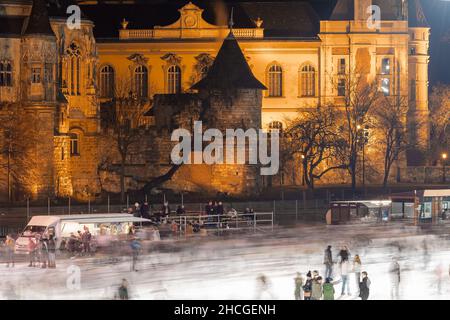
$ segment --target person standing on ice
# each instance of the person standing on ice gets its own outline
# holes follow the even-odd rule
[[[342,283],[341,296],[344,296],[345,292],[345,288],[347,292],[347,295],[351,295],[350,291],[349,282],[350,262],[349,264],[348,257],[347,259],[343,259],[340,264],[340,268],[341,274]]]
[[[324,257],[324,264],[326,269],[325,272],[325,278],[330,278],[332,277],[333,269],[333,263],[332,252],[331,250],[332,246],[330,245],[329,244],[326,250],[325,248]]]
[[[312,278],[311,271],[308,271],[307,275],[305,276],[307,277],[304,287],[303,285],[304,296],[304,300],[311,300],[312,282]]]
[[[48,267],[51,268],[56,268],[56,258],[55,260],[56,245],[53,234],[52,233],[49,237],[48,244]]]
[[[362,300],[368,300],[370,289],[371,282],[369,278],[367,272],[363,271],[365,272],[362,272],[362,280],[359,284],[359,291],[360,289],[359,298],[360,296]]]
[[[256,300],[259,300],[263,298],[264,300],[268,298],[273,299],[275,298],[271,290],[271,284],[268,278],[263,274],[257,278],[258,284],[257,292],[257,296]]]
[[[295,290],[294,294],[295,300],[304,300],[302,299],[303,287],[302,289],[303,285],[304,279],[301,273],[297,271],[297,275],[294,279],[295,283]]]
[[[8,268],[11,263],[11,267],[14,267],[15,259],[14,255],[15,241],[12,237],[11,235],[7,235],[5,243],[6,250],[7,256],[7,266]]]
[[[312,283],[311,300],[321,300],[322,296],[322,289],[323,291],[322,282],[322,277],[318,276],[317,277],[313,279]]]
[[[442,263],[440,263],[436,266],[435,271],[437,286],[437,292],[439,295],[441,294],[442,280],[444,272],[444,269]]]
[[[122,279],[122,283],[118,290],[119,299],[122,300],[127,300],[129,299],[128,290],[128,283],[126,279]]]
[[[391,282],[391,290],[390,292],[392,301],[393,300],[398,300],[399,298],[399,288],[400,282],[401,276],[400,278],[401,273],[400,266],[398,262],[397,262],[394,257],[393,260],[390,266],[389,271],[390,278]]]
[[[355,275],[356,285],[357,288],[359,288],[359,286],[361,278],[361,270],[362,264],[359,255],[355,255],[353,262],[353,271]]]
[[[139,241],[138,242],[138,238],[134,238],[131,243],[130,245],[132,250],[132,260],[131,271],[138,271],[136,268],[137,261],[138,259],[139,253],[142,247]]]
[[[323,300],[334,300],[334,296],[335,292],[333,280],[330,278],[326,278],[325,282],[323,285]]]

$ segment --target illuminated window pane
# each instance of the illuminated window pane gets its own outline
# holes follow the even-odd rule
[[[338,74],[345,74],[346,72],[346,62],[345,58],[341,58],[340,60],[339,58],[338,65]]]
[[[73,133],[71,134],[70,135],[70,152],[71,156],[76,156],[80,155],[79,144],[79,138],[77,134]]]
[[[135,85],[135,92],[138,97],[147,97],[148,93],[148,75],[147,68],[144,66],[138,66],[135,70],[135,75],[134,79]]]
[[[301,93],[300,95],[304,97],[314,97],[315,95],[315,76],[316,78],[315,68],[309,65],[305,66],[301,69],[300,79],[301,83]]]
[[[12,86],[12,67],[10,62],[0,62],[0,86],[7,87]]]
[[[391,74],[390,60],[389,58],[385,58],[382,60],[381,73],[381,74],[386,75]]]
[[[176,94],[181,92],[181,69],[177,66],[173,66],[169,67],[167,75],[168,79],[168,93],[171,94]]]
[[[338,84],[337,90],[338,92],[338,96],[342,96],[341,97],[346,95],[346,80],[344,79],[339,79]]]
[[[281,97],[282,95],[282,70],[281,66],[278,65],[274,65],[269,68],[268,74],[269,86],[269,96],[272,97]]]
[[[386,96],[390,95],[390,79],[388,78],[382,78],[381,81],[381,89],[382,93]]]
[[[105,66],[101,69],[100,74],[100,96],[106,98],[112,98],[114,95],[114,69],[110,66]]]

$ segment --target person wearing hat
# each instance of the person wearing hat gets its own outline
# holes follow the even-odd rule
[[[322,277],[320,276],[318,276],[313,279],[312,284],[311,296],[311,300],[321,300],[322,296]]]
[[[308,271],[307,275],[305,276],[307,277],[304,287],[303,285],[304,296],[304,300],[311,300],[312,282],[312,278],[311,271]]]

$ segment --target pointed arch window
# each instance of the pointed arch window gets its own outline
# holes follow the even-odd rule
[[[168,94],[174,94],[181,93],[181,71],[180,67],[176,65],[173,65],[168,68],[167,73]]]
[[[316,94],[315,90],[316,78],[316,71],[314,67],[310,65],[306,65],[302,67],[301,66],[300,75],[300,96],[305,97],[314,97]]]
[[[100,87],[100,96],[103,98],[111,98],[114,96],[115,80],[115,73],[113,67],[109,65],[102,67],[100,71],[100,79],[99,83]]]
[[[138,97],[144,98],[148,96],[148,71],[147,67],[141,65],[137,67],[136,67],[134,71],[134,78],[135,92]]]
[[[0,87],[11,87],[12,85],[12,66],[10,61],[3,61],[1,62],[0,63]]]
[[[66,51],[66,53],[68,56],[68,65],[67,63],[68,71],[67,69],[68,78],[67,80],[68,84],[69,94],[76,96],[81,94],[81,51],[77,44],[71,43],[69,47]]]
[[[269,94],[270,97],[281,97],[282,95],[282,89],[283,84],[282,82],[283,74],[282,67],[278,65],[271,65],[268,71]]]
[[[202,66],[200,70],[200,73],[201,79],[205,78],[208,73],[209,69],[209,66],[205,65],[206,66]]]

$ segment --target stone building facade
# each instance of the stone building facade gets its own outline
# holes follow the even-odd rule
[[[10,74],[11,81],[0,84],[0,103],[17,102],[26,104],[42,135],[39,158],[45,159],[46,164],[37,166],[43,171],[42,182],[30,182],[31,196],[72,196],[79,199],[95,198],[102,190],[117,191],[117,176],[98,171],[102,156],[100,105],[109,101],[120,83],[129,82],[136,94],[151,101],[159,101],[167,110],[171,98],[158,95],[203,95],[193,86],[208,74],[229,31],[228,22],[231,6],[234,10],[233,32],[252,74],[267,90],[243,88],[237,95],[235,108],[228,112],[217,112],[219,125],[235,127],[241,117],[252,127],[281,128],[301,110],[320,104],[339,103],[342,98],[338,82],[362,59],[367,62],[370,78],[380,81],[380,89],[392,97],[401,96],[409,101],[408,123],[413,124],[428,117],[428,70],[429,28],[418,0],[338,0],[331,13],[320,13],[308,3],[300,1],[217,3],[209,1],[174,1],[152,4],[129,3],[105,4],[90,0],[77,1],[82,11],[81,28],[71,30],[66,22],[69,15],[66,10],[73,2],[69,0],[0,0],[0,62],[4,68],[3,75]],[[160,126],[165,120],[162,113],[153,113],[147,120],[151,128],[148,139],[139,146],[142,156],[127,166],[127,186],[136,189],[146,180],[165,171],[169,166],[168,129]],[[179,170],[169,186],[179,180],[192,190],[203,184],[195,180],[210,176],[226,175],[237,170],[211,167]],[[429,143],[428,127],[425,121],[411,138],[417,140],[422,148],[408,158],[409,165],[422,165],[424,161],[422,156]],[[187,125],[193,109],[202,107],[197,97],[187,96],[188,104],[172,114],[179,126]],[[365,9],[371,5],[380,6],[382,15],[380,29],[366,23],[370,17]],[[299,182],[299,177],[283,171],[279,179],[288,183]],[[244,182],[246,173],[242,172],[239,189],[253,188],[258,182]],[[221,110],[224,99],[211,97],[212,109]],[[219,191],[223,181],[210,181],[212,187]],[[298,171],[294,164],[292,172]]]

